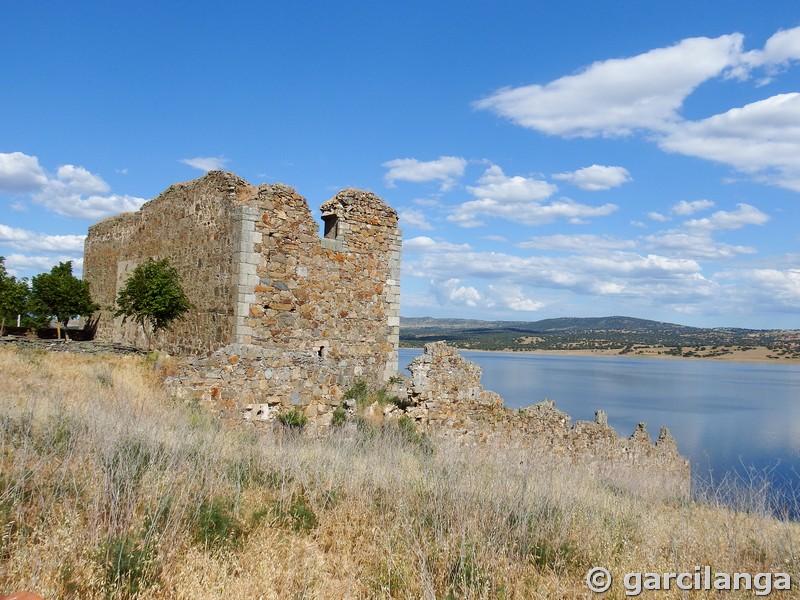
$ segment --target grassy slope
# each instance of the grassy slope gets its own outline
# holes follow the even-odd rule
[[[511,451],[494,453],[439,446],[433,453],[394,430],[349,429],[322,441],[278,431],[264,434],[224,425],[199,410],[173,403],[160,389],[155,367],[135,357],[89,357],[3,350],[0,355],[3,383],[0,393],[0,593],[26,588],[50,598],[157,597],[190,598],[445,598],[577,598],[587,593],[583,578],[590,565],[605,565],[615,572],[692,570],[696,564],[729,571],[789,571],[797,580],[799,527],[764,516],[661,497],[654,482],[635,476],[602,476],[596,466],[566,465],[554,458]],[[680,598],[680,592],[657,592],[656,598]]]

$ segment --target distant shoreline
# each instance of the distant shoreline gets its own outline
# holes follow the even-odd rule
[[[724,348],[725,354],[711,356],[699,353],[690,356],[666,354],[667,348],[648,346],[638,346],[632,351],[623,353],[621,349],[587,349],[565,350],[491,350],[467,348],[457,348],[472,352],[490,352],[512,354],[534,354],[590,357],[597,356],[610,356],[682,360],[698,360],[795,365],[800,364],[800,358],[780,356],[777,352],[761,345],[751,349],[740,349]],[[402,349],[423,349],[407,347]],[[769,358],[773,356],[778,358]]]

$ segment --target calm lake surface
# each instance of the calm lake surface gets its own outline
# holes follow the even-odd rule
[[[593,420],[595,409],[605,410],[610,424],[620,436],[628,437],[639,422],[646,422],[652,440],[656,440],[661,426],[668,426],[682,454],[691,460],[693,472],[706,480],[713,476],[714,482],[732,469],[741,475],[766,472],[776,486],[797,489],[800,485],[800,365],[657,359],[629,357],[595,357],[460,351],[463,356],[483,367],[483,387],[501,394],[509,408],[520,408],[547,399],[554,400],[557,408],[569,414],[573,420]],[[400,349],[400,369],[423,351],[416,349]]]

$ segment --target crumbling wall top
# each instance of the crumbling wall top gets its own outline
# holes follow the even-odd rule
[[[323,215],[333,215],[353,221],[362,221],[366,219],[371,223],[377,225],[384,225],[388,227],[396,227],[398,222],[398,216],[395,210],[383,202],[381,198],[371,192],[350,188],[342,191],[319,207]]]

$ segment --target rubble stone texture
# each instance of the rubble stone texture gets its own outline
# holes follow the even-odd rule
[[[274,184],[255,187],[229,172],[213,171],[200,179],[172,186],[136,212],[113,217],[90,227],[85,246],[84,277],[89,283],[93,299],[103,307],[97,335],[101,341],[144,345],[144,337],[137,324],[112,317],[115,299],[134,267],[149,258],[168,258],[179,273],[194,310],[156,341],[161,350],[188,356],[174,383],[183,395],[206,399],[231,413],[251,404],[266,415],[268,407],[301,407],[311,416],[328,413],[332,405],[340,402],[342,391],[358,378],[380,384],[396,374],[399,333],[399,284],[401,239],[396,212],[373,193],[346,189],[321,206],[324,229],[323,238],[305,200],[289,186]]]
[[[571,425],[569,415],[555,408],[554,402],[546,400],[519,410],[506,408],[500,396],[483,388],[480,382],[481,368],[459,355],[456,350],[441,341],[425,345],[424,354],[414,359],[409,367],[412,374],[405,384],[409,402],[404,413],[418,421],[418,427],[438,437],[449,438],[467,446],[486,444],[496,447],[528,448],[594,463],[599,466],[628,465],[658,474],[669,492],[685,496],[689,492],[690,465],[678,452],[676,443],[666,427],[662,428],[656,442],[652,443],[644,423],[640,423],[629,438],[620,438],[608,424],[607,415],[599,409],[594,422],[578,421]]]

